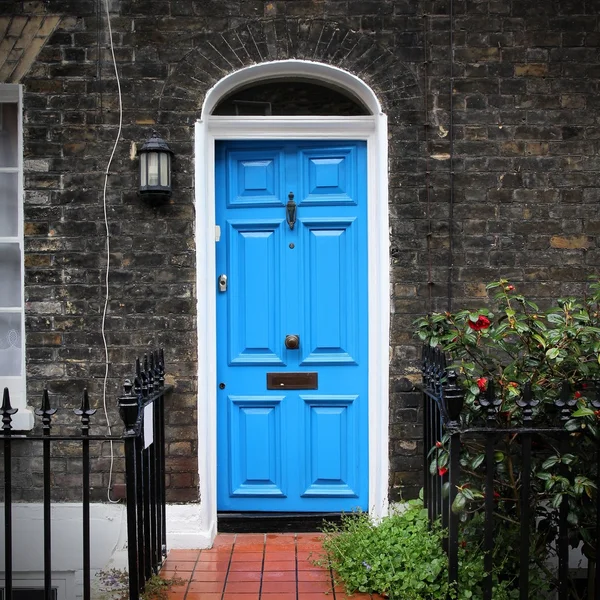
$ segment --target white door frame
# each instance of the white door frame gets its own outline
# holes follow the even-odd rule
[[[216,452],[217,423],[216,418],[216,284],[215,245],[216,239],[215,216],[215,141],[223,139],[342,139],[365,140],[367,144],[368,241],[369,417],[369,512],[375,519],[385,515],[388,509],[388,478],[389,468],[388,445],[389,403],[388,386],[390,297],[389,292],[389,263],[387,119],[373,91],[357,77],[341,69],[320,63],[298,60],[287,60],[259,64],[244,68],[223,78],[207,93],[195,131],[195,181],[197,272],[198,390],[198,456],[201,505],[196,538],[199,545],[210,545],[216,534],[217,521]],[[239,87],[267,80],[301,78],[343,89],[362,101],[371,114],[357,117],[272,117],[211,116],[212,111],[221,99]]]

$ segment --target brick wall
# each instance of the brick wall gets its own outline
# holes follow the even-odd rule
[[[420,486],[422,449],[419,442],[418,345],[412,337],[413,320],[427,310],[478,305],[485,301],[485,282],[505,276],[539,300],[582,290],[587,275],[598,269],[600,220],[596,215],[599,130],[598,97],[599,2],[592,0],[454,0],[450,19],[450,0],[269,0],[112,0],[112,26],[124,100],[123,134],[109,179],[108,210],[111,232],[111,299],[107,325],[111,360],[109,395],[113,399],[133,353],[158,343],[166,345],[168,369],[177,388],[168,422],[170,501],[197,500],[195,287],[193,225],[193,125],[207,89],[231,70],[261,61],[296,57],[326,62],[354,72],[376,91],[389,118],[392,315],[390,353],[391,412],[390,443],[392,498],[414,495]],[[49,0],[43,10],[63,18],[22,83],[25,87],[27,349],[30,398],[35,398],[46,379],[62,405],[73,406],[85,381],[98,403],[104,367],[99,327],[103,300],[104,234],[102,199],[103,174],[117,129],[118,107],[115,80],[107,51],[107,26],[102,11],[93,0]],[[137,162],[130,159],[131,145],[144,140],[154,124],[176,153],[173,202],[157,210],[144,205],[136,195]],[[38,1],[1,4],[0,15],[27,14]]]

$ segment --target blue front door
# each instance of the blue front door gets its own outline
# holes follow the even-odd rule
[[[218,142],[216,148],[216,222],[220,235],[216,245],[217,289],[217,405],[218,438],[217,457],[218,510],[227,511],[339,512],[368,507],[368,360],[366,142],[358,141],[285,141]]]

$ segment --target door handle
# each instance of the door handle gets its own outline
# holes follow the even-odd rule
[[[295,334],[288,334],[285,338],[285,347],[288,349],[298,349],[299,347],[299,336]]]
[[[297,206],[294,200],[294,195],[291,191],[288,196],[288,201],[286,205],[286,220],[291,230],[293,230],[296,222],[296,218]]]
[[[226,292],[227,290],[227,277],[225,274],[221,274],[218,279],[219,292]]]

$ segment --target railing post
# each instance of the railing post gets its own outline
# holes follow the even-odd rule
[[[2,428],[4,447],[4,481],[5,503],[4,517],[5,531],[5,586],[6,600],[12,600],[12,448],[11,450],[12,416],[19,410],[11,407],[9,392],[8,388],[4,388],[2,405],[1,407],[3,427]]]
[[[494,383],[491,379],[487,381],[485,394],[480,395],[479,403],[486,411],[486,424],[489,430],[484,433],[485,439],[485,466],[486,470],[484,507],[485,511],[484,538],[484,569],[486,574],[483,584],[483,600],[492,600],[493,588],[493,579],[492,575],[493,563],[493,538],[494,524],[493,520],[494,498],[494,477],[495,471],[494,448],[496,435],[493,431],[496,427],[497,411],[502,402],[500,398],[496,398]]]
[[[51,463],[50,442],[51,419],[57,409],[50,407],[48,390],[44,389],[41,409],[35,409],[35,414],[42,417],[43,437],[43,498],[44,554],[44,590],[45,600],[52,600],[52,585],[51,548]]]
[[[450,586],[456,588],[458,584],[458,515],[451,509],[457,496],[460,479],[460,425],[459,420],[464,400],[464,394],[457,381],[457,375],[455,371],[449,369],[446,373],[446,379],[442,386],[442,408],[447,418],[446,429],[450,434],[449,455],[449,495],[447,507],[448,519],[448,551],[449,569],[448,573]]]
[[[80,408],[72,411],[81,418],[82,452],[82,461],[83,463],[82,474],[83,531],[83,594],[84,600],[91,600],[91,578],[90,525],[90,464],[89,441],[89,429],[90,417],[96,413],[96,409],[91,409],[89,403],[88,389],[84,389]]]
[[[526,431],[521,434],[522,454],[522,472],[520,502],[520,567],[519,578],[520,600],[528,600],[529,594],[529,586],[530,522],[531,514],[530,501],[531,473],[531,445],[532,437],[531,432],[527,430],[531,425],[533,408],[540,402],[532,397],[531,385],[528,381],[524,387],[523,395],[516,402],[523,410],[523,425]]]
[[[596,524],[596,538],[595,553],[594,589],[594,598],[600,598],[600,511],[600,438],[596,436]],[[600,410],[600,382],[596,382],[595,387],[595,392],[592,404],[596,410]]]
[[[126,472],[125,476],[127,505],[127,516],[129,595],[129,600],[139,600],[140,583],[138,575],[139,563],[138,549],[137,502],[136,452],[135,447],[139,431],[140,403],[137,394],[132,394],[133,385],[127,379],[124,384],[124,395],[118,399],[119,412],[125,427],[123,434]]]
[[[558,536],[557,545],[557,552],[559,564],[558,575],[558,600],[568,600],[569,556],[568,518],[569,506],[569,501],[567,495],[564,495],[559,508]],[[564,381],[562,385],[559,397],[554,403],[560,410],[560,420],[563,426],[571,417],[572,408],[576,405],[576,400],[571,393],[571,387],[568,381]],[[561,455],[567,454],[568,448],[568,439],[567,441],[564,431],[560,439],[560,447]],[[564,478],[568,476],[568,470],[565,465],[561,465],[561,474]]]

